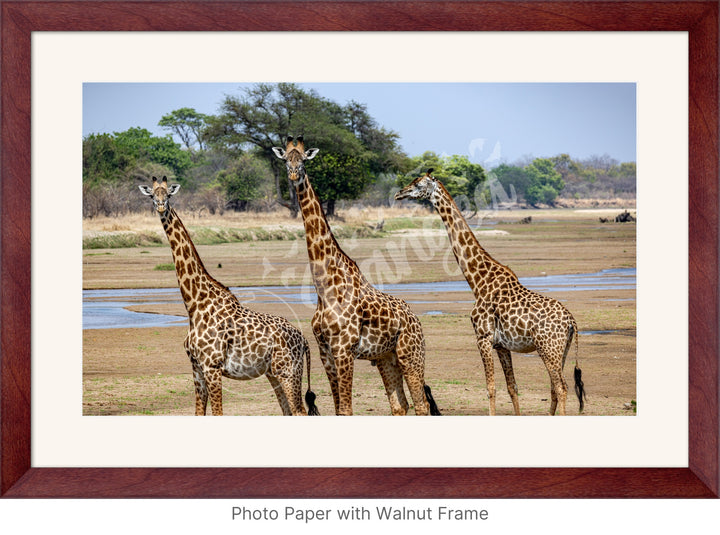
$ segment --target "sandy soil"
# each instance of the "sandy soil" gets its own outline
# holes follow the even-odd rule
[[[182,347],[186,326],[160,328],[87,330],[83,331],[84,415],[193,414],[194,396],[189,363]],[[516,223],[530,211],[501,213],[493,220],[483,220],[485,230],[502,231],[479,237],[493,257],[513,268],[519,276],[566,273],[588,273],[610,268],[635,266],[635,224],[599,224],[596,213],[574,210],[533,211],[533,222],[527,226]],[[562,301],[573,313],[581,329],[579,359],[588,396],[585,415],[632,415],[636,392],[636,347],[635,292],[628,290],[568,291],[550,295]],[[413,309],[421,318],[427,346],[426,378],[444,415],[487,415],[487,403],[484,375],[469,316],[473,297],[469,291],[450,293],[432,292],[413,296]],[[384,238],[341,240],[341,246],[356,260],[370,280],[377,284],[461,279],[445,235],[428,229],[427,234],[391,234]],[[229,286],[310,284],[304,240],[285,242],[256,242],[203,246],[198,248],[210,273]],[[153,270],[156,265],[172,261],[168,247],[84,251],[84,288],[176,287],[175,272]],[[223,380],[225,415],[280,415],[279,406],[266,379],[242,381]],[[546,414],[550,393],[548,374],[537,355],[514,354],[513,363],[520,390],[520,409],[525,415]],[[252,303],[254,309],[286,316],[301,329],[310,342],[312,354],[312,386],[322,415],[333,415],[332,400],[309,323],[314,308],[301,304],[272,305]],[[355,415],[386,415],[390,410],[378,372],[368,362],[358,361],[355,369],[353,402]],[[513,414],[499,363],[496,358],[497,414]],[[135,310],[185,316],[182,303],[130,306]],[[564,373],[572,385],[573,350]],[[577,398],[569,397],[568,414],[577,414]]]

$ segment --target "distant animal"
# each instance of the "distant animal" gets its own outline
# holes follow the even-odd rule
[[[625,223],[626,222],[632,222],[636,220],[626,209],[625,211],[615,217],[615,222]]]

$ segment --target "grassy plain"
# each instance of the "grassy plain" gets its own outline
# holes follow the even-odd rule
[[[195,405],[190,365],[182,347],[186,326],[156,328],[84,330],[83,335],[84,415],[192,415]],[[620,209],[607,211],[562,209],[501,211],[476,220],[478,238],[491,255],[514,270],[520,277],[594,272],[612,268],[635,267],[636,224],[599,223],[599,216],[614,216]],[[189,218],[185,222],[198,244],[198,251],[210,273],[229,287],[311,285],[301,221],[280,214],[251,216],[234,214],[216,218]],[[344,222],[331,222],[342,248],[353,257],[371,282],[378,285],[406,282],[462,280],[439,217],[420,208],[411,210],[359,211],[343,213]],[[560,300],[572,311],[581,329],[579,358],[588,395],[585,415],[631,415],[636,397],[636,323],[634,290],[562,291],[550,295]],[[473,298],[470,292],[431,292],[403,296],[421,319],[426,340],[426,378],[444,415],[483,415],[488,413],[484,374],[469,317]],[[85,222],[85,240],[116,234],[157,236],[157,240],[131,247],[87,248],[83,251],[84,288],[176,288],[175,272],[166,268],[173,261],[156,216],[146,215],[125,219]],[[312,355],[312,386],[322,415],[333,415],[332,399],[309,323],[314,307],[302,303],[277,305],[250,302],[253,309],[286,316],[301,329],[310,342]],[[224,379],[224,408],[227,415],[279,415],[279,406],[266,379],[241,382]],[[550,391],[548,374],[537,355],[512,355],[519,387],[521,411],[528,416],[547,413]],[[366,361],[357,361],[354,378],[354,410],[356,415],[386,415],[390,410],[378,372]],[[185,316],[183,303],[170,301],[149,305],[129,305],[132,310]],[[513,414],[497,358],[495,372],[498,391],[498,414]],[[253,239],[233,239],[232,228],[252,231]],[[227,243],[206,242],[203,236],[224,234]],[[285,235],[268,240],[260,231],[273,232],[285,228]],[[571,385],[574,350],[566,367],[566,378]],[[577,399],[569,397],[568,414],[577,414]],[[386,221],[383,232],[368,229],[379,220]],[[531,224],[519,223],[526,216],[532,216]]]

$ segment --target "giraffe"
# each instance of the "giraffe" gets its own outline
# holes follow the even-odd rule
[[[565,415],[567,392],[567,386],[563,373],[564,364],[574,336],[577,354],[577,325],[571,313],[557,300],[536,293],[523,286],[511,269],[494,260],[480,244],[445,187],[441,182],[431,175],[432,169],[395,194],[395,199],[429,200],[443,220],[457,261],[475,296],[475,305],[470,315],[484,366],[489,400],[489,415],[495,415],[495,386],[492,348],[496,351],[501,364],[516,415],[520,414],[516,383],[512,366],[511,351],[526,353],[536,351],[547,368],[551,382],[551,397],[550,414]],[[574,374],[576,392],[583,412],[585,395],[580,369],[576,362]]]
[[[152,186],[139,185],[140,192],[152,198],[154,209],[159,215],[172,251],[179,286],[189,319],[189,328],[184,345],[193,367],[195,394],[195,415],[205,415],[209,396],[213,416],[222,414],[222,376],[245,381],[266,375],[276,395],[284,415],[318,415],[315,397],[310,388],[310,357],[309,344],[300,331],[284,318],[256,312],[244,307],[230,290],[212,277],[206,270],[187,230],[169,200],[180,188],[179,184],[168,185],[166,176],[160,181],[153,177]],[[303,407],[301,391],[304,359],[307,363],[308,387],[305,398],[309,411]]]
[[[319,149],[305,150],[303,138],[299,135],[296,146],[289,136],[285,148],[273,147],[275,155],[286,162],[288,177],[296,191],[304,223],[310,268],[317,295],[317,306],[311,322],[321,356],[330,384],[337,415],[352,415],[352,384],[355,358],[369,360],[379,369],[393,415],[407,415],[409,406],[403,387],[403,377],[407,384],[413,401],[416,415],[440,415],[429,388],[424,382],[425,344],[420,321],[403,300],[379,291],[368,282],[354,261],[343,252],[332,232],[317,196],[304,169],[304,162],[315,157]]]

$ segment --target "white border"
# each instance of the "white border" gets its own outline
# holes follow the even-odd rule
[[[688,40],[684,33],[113,33],[32,33],[32,466],[443,466],[466,467],[528,466],[687,467],[687,344]],[[495,417],[393,418],[389,417],[329,418],[226,417],[221,419],[186,417],[82,417],[81,243],[82,82],[253,82],[258,80],[308,82],[438,82],[637,82],[638,122],[638,411],[637,417],[529,418]],[[673,333],[673,337],[653,337],[656,332]]]

